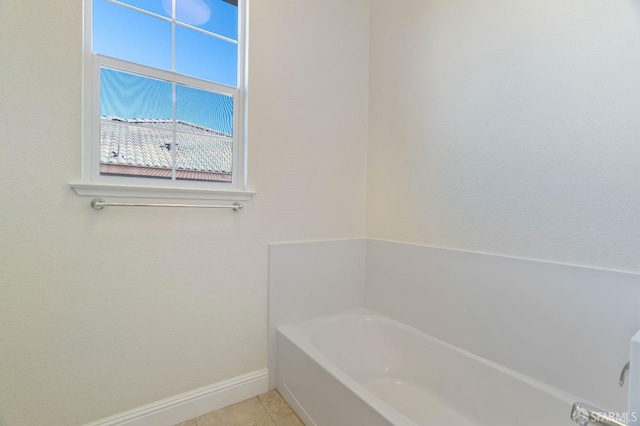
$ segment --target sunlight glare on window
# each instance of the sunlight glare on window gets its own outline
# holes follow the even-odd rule
[[[190,25],[202,25],[209,21],[211,15],[211,11],[207,4],[202,0],[176,0],[176,19]],[[172,14],[172,0],[162,0],[162,5],[165,11],[171,16]]]

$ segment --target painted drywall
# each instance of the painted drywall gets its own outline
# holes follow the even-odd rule
[[[377,238],[640,272],[640,48],[640,3],[630,0],[465,1],[461,0],[381,1],[371,1],[370,48],[370,104],[368,166],[367,237]]]
[[[3,0],[0,4],[0,136],[3,148],[0,181],[0,426],[77,425],[266,367],[267,346],[268,242],[364,237],[368,86],[368,1],[262,0],[250,4],[249,182],[256,195],[241,212],[164,209],[107,209],[97,212],[89,207],[89,198],[78,197],[67,185],[81,177],[81,50],[82,2],[30,2]]]

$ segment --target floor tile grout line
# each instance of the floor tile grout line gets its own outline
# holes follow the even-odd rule
[[[273,416],[267,408],[263,401],[262,400],[259,396],[259,395],[255,397],[259,400],[259,401],[263,408],[266,412],[269,417],[272,421],[269,423],[275,423],[276,419],[273,418]]]
[[[271,391],[263,394],[257,395],[255,397],[247,399],[238,403],[239,404],[248,401],[256,397],[267,414],[268,418],[272,421],[263,426],[277,426],[277,421],[283,419],[291,415],[295,415],[299,420],[299,418],[295,412],[276,389],[274,389],[273,392],[277,393],[278,397],[282,399],[282,401],[292,412],[282,416],[276,417],[270,412],[265,403],[260,397],[260,395],[265,395]],[[198,420],[199,416],[186,421],[193,420],[196,426],[200,426],[200,422]],[[221,409],[212,411],[203,415],[205,416],[214,412],[219,411],[228,407],[222,407]]]
[[[267,413],[271,419],[273,424],[276,420],[272,414],[267,408],[265,404],[260,397],[260,395],[257,396],[257,397],[260,402]]]
[[[275,422],[264,404],[259,397],[259,395],[256,395],[255,397],[258,401],[267,415],[271,420],[271,422],[270,422],[263,426],[270,426],[270,424]],[[248,398],[251,399],[253,398]]]

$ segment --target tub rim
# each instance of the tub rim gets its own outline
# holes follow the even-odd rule
[[[277,327],[277,333],[297,347],[308,357],[323,368],[330,375],[389,422],[397,426],[420,426],[416,422],[398,411],[395,407],[376,395],[336,365],[321,352],[312,341],[310,332],[320,323],[342,317],[355,317],[370,318],[380,322],[393,325],[408,333],[427,340],[468,357],[486,367],[497,371],[549,395],[567,404],[567,413],[569,413],[572,405],[576,400],[575,396],[535,379],[501,365],[490,360],[440,339],[413,327],[365,307],[360,307],[288,325]]]

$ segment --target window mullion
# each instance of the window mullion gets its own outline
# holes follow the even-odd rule
[[[177,150],[177,93],[177,86],[175,82],[172,82],[172,134],[173,141],[172,146],[172,180],[176,181]]]
[[[207,30],[199,27],[187,24],[183,22],[176,21],[175,24],[178,26],[202,33],[203,34],[219,39],[232,44],[238,45],[238,41],[228,37]]]
[[[172,180],[176,181],[177,147],[177,87],[175,79],[172,83],[172,137],[173,139],[171,155],[172,153]],[[172,38],[171,42],[172,56],[172,71],[176,72],[176,0],[172,0]]]
[[[172,25],[172,66],[171,70],[176,73],[176,0],[172,0],[172,17],[171,21]]]
[[[141,13],[145,15],[149,16],[166,21],[171,20],[165,16],[155,13],[151,11],[128,4],[122,2],[118,0],[105,0],[106,2],[111,3],[118,6]]]

